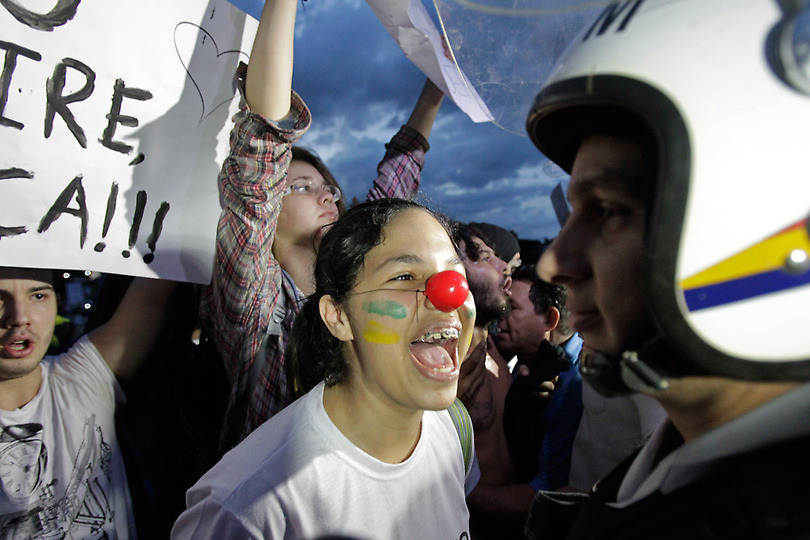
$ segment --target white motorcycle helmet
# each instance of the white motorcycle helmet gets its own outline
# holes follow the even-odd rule
[[[569,172],[582,136],[606,126],[644,126],[659,159],[655,198],[648,228],[647,253],[650,311],[661,333],[646,346],[619,358],[597,357],[583,364],[583,373],[608,393],[666,388],[668,377],[701,374],[751,380],[810,380],[810,102],[810,7],[808,1],[744,0],[624,0],[608,5],[599,18],[572,42],[538,95],[526,121],[530,138],[545,155]],[[657,364],[654,349],[662,345],[680,351],[678,367]]]

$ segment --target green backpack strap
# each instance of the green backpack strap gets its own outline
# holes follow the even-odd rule
[[[472,465],[473,451],[473,429],[470,416],[466,408],[460,399],[456,398],[455,402],[448,409],[455,428],[458,434],[462,449],[465,468],[465,475],[469,473]]]

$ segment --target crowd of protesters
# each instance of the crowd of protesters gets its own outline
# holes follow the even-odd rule
[[[806,503],[810,354],[806,337],[735,335],[736,327],[760,315],[784,329],[804,313],[810,243],[806,214],[756,207],[755,194],[739,195],[734,204],[763,210],[734,231],[737,251],[771,237],[787,238],[758,262],[700,243],[720,226],[701,198],[736,191],[746,178],[717,178],[744,158],[734,153],[748,142],[738,121],[743,115],[765,133],[750,167],[760,173],[778,162],[786,196],[807,202],[796,157],[783,147],[805,142],[808,81],[788,49],[799,41],[809,8],[802,2],[659,0],[610,3],[540,92],[527,118],[528,135],[543,154],[569,173],[569,215],[556,239],[541,246],[495,224],[445,216],[417,201],[430,135],[444,96],[428,79],[409,118],[387,145],[364,202],[348,207],[339,183],[315,152],[295,145],[316,120],[292,86],[297,0],[266,1],[248,64],[240,64],[234,78],[240,104],[218,181],[222,210],[217,230],[213,276],[208,286],[46,269],[0,267],[0,534],[5,538],[517,538],[805,538],[810,532]],[[658,62],[635,61],[650,35],[679,44],[684,31],[714,48],[734,43],[735,72],[719,57],[685,59],[665,48],[647,53]],[[745,73],[733,96],[718,99],[718,82]],[[713,125],[701,124],[700,98],[716,107]],[[683,72],[694,78],[685,86],[669,76]]]

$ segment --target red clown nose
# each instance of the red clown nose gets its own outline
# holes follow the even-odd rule
[[[469,291],[468,283],[465,277],[457,271],[447,270],[433,275],[426,281],[425,293],[436,309],[444,312],[448,312],[456,310],[466,301]]]

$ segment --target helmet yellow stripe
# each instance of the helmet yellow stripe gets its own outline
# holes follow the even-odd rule
[[[710,267],[682,281],[680,286],[685,290],[707,286],[752,275],[784,268],[786,261],[791,253],[798,249],[810,254],[810,241],[804,220],[725,260]]]

